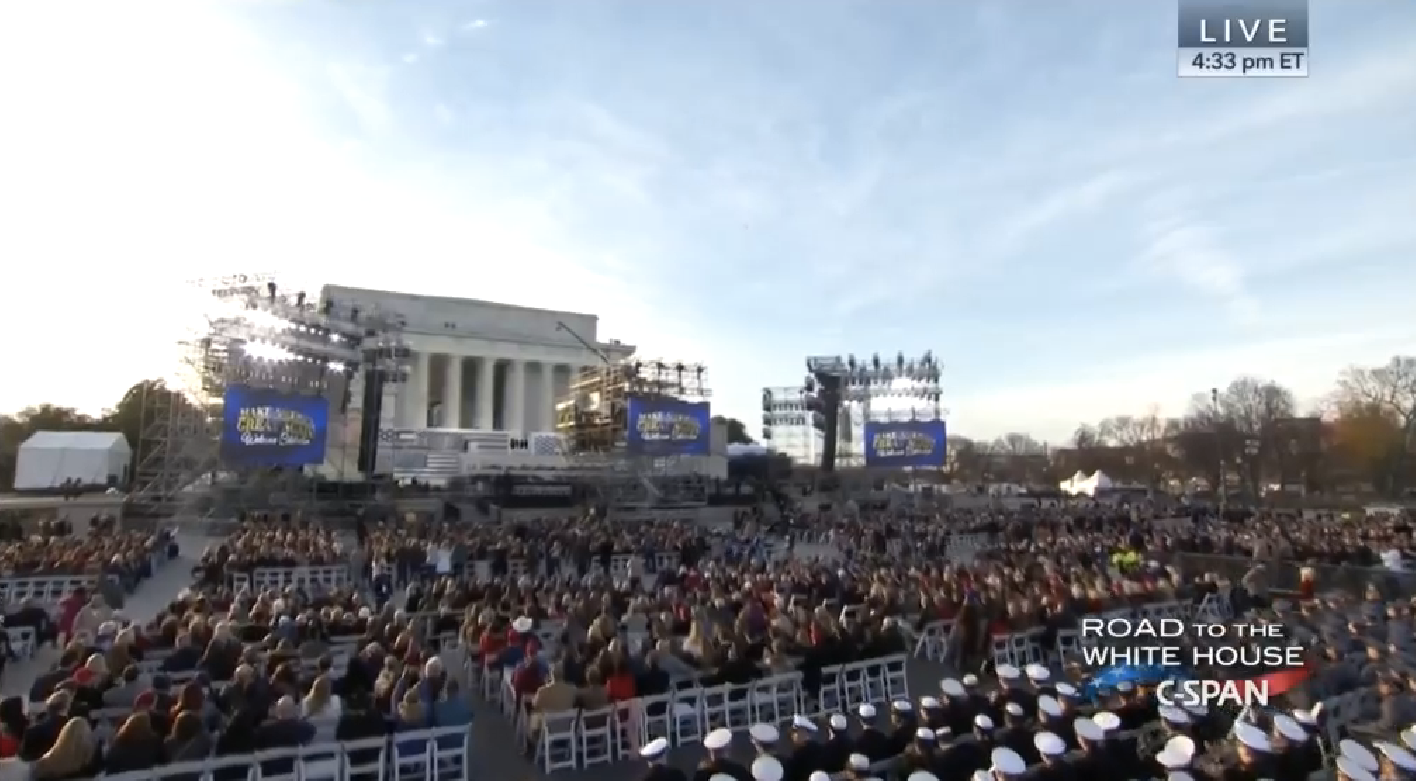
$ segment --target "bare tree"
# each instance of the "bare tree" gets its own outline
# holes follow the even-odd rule
[[[1339,377],[1336,397],[1340,404],[1391,419],[1399,430],[1399,444],[1389,460],[1386,478],[1391,490],[1399,490],[1405,487],[1405,471],[1416,443],[1416,357],[1394,356],[1387,364],[1377,367],[1350,367]]]
[[[1225,421],[1232,426],[1239,439],[1234,457],[1234,468],[1256,497],[1262,492],[1266,472],[1279,472],[1279,422],[1295,417],[1297,404],[1291,391],[1275,382],[1248,377],[1240,377],[1231,382],[1219,396],[1219,407]]]

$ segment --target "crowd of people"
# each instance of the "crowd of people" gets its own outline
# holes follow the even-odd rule
[[[244,518],[232,536],[202,552],[190,587],[155,617],[127,624],[102,594],[83,593],[54,623],[66,636],[60,661],[31,688],[32,714],[13,699],[0,704],[0,754],[24,762],[38,781],[153,768],[165,763],[246,755],[253,751],[469,724],[474,705],[463,670],[507,671],[518,704],[533,725],[545,714],[599,707],[686,687],[745,682],[796,670],[809,697],[817,691],[822,667],[909,652],[911,635],[934,621],[949,621],[946,662],[958,674],[916,701],[792,722],[784,736],[755,728],[756,757],[745,763],[706,740],[709,758],[694,776],[818,781],[817,773],[884,773],[964,779],[981,770],[1009,778],[1027,768],[1034,778],[1137,778],[1174,772],[1219,779],[1297,778],[1321,766],[1322,717],[1312,706],[1352,692],[1373,688],[1370,711],[1348,721],[1342,733],[1368,742],[1326,747],[1351,781],[1405,764],[1404,731],[1416,717],[1412,597],[1385,580],[1360,593],[1330,593],[1318,577],[1297,594],[1273,593],[1266,571],[1295,562],[1402,565],[1413,546],[1406,518],[1176,517],[1097,506],[1024,511],[790,512],[780,520],[744,517],[734,529],[709,529],[685,519],[618,522],[569,512],[531,521],[448,525],[409,518],[361,527],[354,541],[296,514]],[[1228,714],[1161,709],[1144,681],[1085,702],[1085,668],[1001,665],[989,652],[992,637],[1026,630],[1063,631],[1084,615],[1174,600],[1193,605],[1222,592],[1237,619],[1278,623],[1316,648],[1308,681],[1284,696],[1289,712]],[[65,562],[82,572],[119,575],[124,586],[149,576],[159,539],[120,532],[10,544],[0,555],[11,575]],[[338,587],[241,588],[237,577],[263,567],[350,566],[350,578]],[[1245,575],[1231,581],[1189,565],[1191,554],[1244,560]],[[950,553],[959,534],[988,541],[961,561]],[[804,540],[825,541],[834,555],[794,555]],[[657,763],[666,748],[651,740],[644,755]],[[673,777],[674,767],[656,763],[658,777]],[[1136,734],[1154,722],[1165,734]]]

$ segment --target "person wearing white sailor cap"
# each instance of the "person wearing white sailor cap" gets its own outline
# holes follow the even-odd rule
[[[749,737],[756,748],[759,754],[770,754],[780,738],[780,731],[772,724],[758,723],[750,726],[748,730]]]
[[[1376,775],[1351,758],[1340,756],[1336,761],[1336,781],[1377,781]]]
[[[1065,707],[1061,701],[1050,695],[1041,695],[1038,699],[1038,723],[1041,728],[1055,735],[1062,740],[1064,745],[1073,748],[1077,747],[1071,719],[1067,717]]]
[[[900,756],[899,764],[896,768],[896,775],[909,776],[912,772],[921,770],[934,771],[937,757],[936,748],[936,737],[933,730],[924,726],[919,726],[916,731],[913,742],[908,746]]]
[[[849,733],[849,723],[847,717],[841,714],[832,714],[828,719],[828,736],[826,741],[821,744],[819,751],[813,753],[809,764],[794,764],[794,768],[821,768],[833,774],[845,769],[848,755],[852,753],[854,741]]]
[[[940,688],[945,707],[944,722],[955,734],[964,734],[972,730],[972,718],[977,711],[973,699],[962,682],[953,678],[947,678],[940,681]]]
[[[789,781],[795,781],[807,770],[823,767],[823,754],[825,747],[812,739],[818,733],[818,727],[812,720],[801,714],[795,714],[791,720],[791,731],[792,745],[788,759],[784,761]]]
[[[650,741],[640,748],[639,753],[650,765],[644,777],[644,781],[687,781],[687,776],[683,771],[666,763],[669,741],[665,738],[657,738]]]
[[[870,770],[871,760],[865,754],[853,753],[846,758],[845,769],[854,775],[862,775]]]
[[[783,781],[785,777],[785,769],[777,758],[770,756],[759,756],[751,764],[750,770],[752,781]]]
[[[857,707],[857,714],[863,729],[859,735],[852,741],[852,750],[856,753],[863,754],[873,762],[893,756],[898,752],[892,751],[892,745],[889,737],[876,727],[874,722],[878,713],[876,708],[868,702]]]
[[[1037,759],[1036,750],[1033,744],[1033,732],[1026,724],[1026,712],[1018,702],[1009,702],[1004,706],[1003,727],[997,732],[996,745],[1007,748],[1022,756],[1026,764],[1033,764]]]
[[[1289,715],[1278,713],[1272,716],[1271,742],[1273,747],[1275,770],[1279,775],[1306,778],[1308,774],[1322,768],[1323,762],[1321,750],[1302,725]]]
[[[1061,737],[1051,731],[1044,731],[1036,734],[1033,738],[1034,748],[1042,764],[1032,775],[1033,781],[1070,781],[1073,777],[1073,768],[1063,762],[1062,757],[1067,753],[1067,746]]]
[[[914,739],[917,723],[912,702],[905,700],[897,700],[891,703],[891,728],[888,735],[890,743],[890,756],[896,756],[905,751]]]
[[[1269,754],[1272,746],[1267,736],[1261,729],[1246,721],[1239,720],[1234,723],[1232,731],[1235,740],[1238,765],[1227,765],[1224,772],[1224,781],[1254,781],[1272,777],[1272,763]]]
[[[939,698],[927,695],[919,699],[919,716],[921,723],[933,729],[937,729],[947,724],[948,708]]]
[[[832,781],[831,775],[825,771],[821,770],[814,770],[807,777],[807,781]]]
[[[994,748],[990,755],[991,763],[990,769],[994,776],[1000,779],[1019,778],[1027,772],[1027,764],[1021,756],[1011,749],[1004,747]]]
[[[1162,778],[1172,772],[1189,769],[1196,755],[1196,746],[1193,740],[1187,736],[1181,735],[1173,735],[1166,742],[1161,750],[1155,753],[1152,760],[1159,770],[1153,774]]]
[[[1343,739],[1338,746],[1339,755],[1350,759],[1369,772],[1375,774],[1380,770],[1380,763],[1373,752],[1365,746],[1352,739]]]
[[[1080,717],[1073,721],[1073,731],[1082,755],[1068,762],[1075,770],[1076,777],[1089,779],[1091,781],[1115,781],[1130,780],[1132,776],[1127,768],[1113,756],[1106,743],[1106,731],[1094,718]]]
[[[1373,742],[1373,747],[1378,755],[1379,769],[1377,775],[1384,779],[1400,779],[1404,780],[1416,778],[1416,755],[1401,745],[1385,741]]]
[[[694,775],[695,779],[711,778],[712,775],[725,774],[740,779],[752,778],[747,768],[725,755],[733,740],[732,731],[721,728],[710,731],[703,739],[702,743],[707,752],[707,756],[700,764]]]
[[[1167,733],[1174,734],[1179,733],[1183,734],[1191,723],[1191,719],[1187,711],[1180,707],[1165,705],[1158,707],[1158,715]]]
[[[769,756],[778,760],[785,769],[790,767],[791,754],[783,752],[779,744],[781,736],[779,731],[774,725],[763,723],[757,723],[749,727],[749,736],[759,756]]]
[[[906,776],[906,781],[939,781],[939,779],[934,773],[927,770],[917,770]]]

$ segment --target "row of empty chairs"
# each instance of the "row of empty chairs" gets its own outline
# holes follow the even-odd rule
[[[237,572],[232,574],[233,587],[238,590],[248,590],[259,592],[270,590],[282,590],[288,587],[299,587],[303,588],[318,587],[324,590],[330,590],[350,586],[353,581],[349,566],[344,565],[328,566],[278,567],[259,567],[249,573]]]
[[[748,684],[684,688],[656,697],[641,697],[597,710],[552,713],[533,718],[512,690],[509,672],[484,669],[481,676],[483,697],[498,705],[521,737],[534,745],[536,762],[548,773],[638,758],[636,752],[649,741],[661,737],[678,746],[698,744],[711,730],[722,728],[744,733],[754,723],[785,724],[799,713],[821,717],[870,703],[880,705],[909,697],[905,654],[822,668],[820,688],[814,692],[804,691],[801,673],[793,672],[768,676]]]
[[[0,604],[15,605],[28,599],[32,599],[49,608],[56,608],[61,601],[81,588],[91,593],[98,584],[97,575],[73,575],[10,577],[0,579]]]

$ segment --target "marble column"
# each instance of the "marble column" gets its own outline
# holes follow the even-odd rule
[[[442,429],[459,429],[461,425],[462,379],[462,368],[463,362],[461,356],[449,354],[445,356],[445,372],[442,396]]]
[[[526,364],[523,360],[511,359],[508,364],[507,380],[505,427],[507,431],[520,434],[525,432],[526,428],[525,406],[526,386],[525,380]]]
[[[428,408],[428,391],[430,384],[431,356],[429,352],[419,351],[415,354],[405,392],[406,404],[403,427],[407,429],[421,430],[427,428]]]
[[[541,373],[538,380],[540,384],[537,399],[538,412],[536,418],[537,430],[545,432],[555,431],[555,409],[556,401],[554,389],[554,383],[555,363],[543,362],[540,365]]]
[[[476,403],[475,428],[490,431],[495,429],[495,369],[496,359],[489,356],[482,356],[477,358]]]

